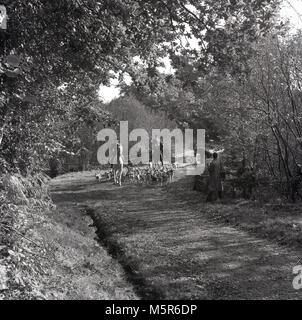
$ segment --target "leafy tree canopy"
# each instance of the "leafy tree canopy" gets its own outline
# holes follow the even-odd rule
[[[251,43],[263,35],[273,26],[274,16],[278,8],[280,0],[225,0],[221,1],[207,0],[202,1],[162,0],[101,0],[97,1],[85,0],[62,0],[58,1],[36,0],[3,0],[2,4],[6,6],[9,17],[7,30],[0,30],[0,116],[7,126],[4,132],[4,144],[6,148],[6,159],[12,163],[18,158],[26,159],[34,154],[33,150],[36,143],[49,141],[49,134],[56,132],[57,117],[68,125],[68,118],[81,118],[82,108],[97,104],[97,89],[100,84],[108,84],[113,71],[121,74],[125,71],[132,76],[135,86],[139,88],[146,77],[149,90],[156,90],[157,68],[160,64],[160,58],[170,55],[173,66],[181,75],[178,80],[184,81],[187,75],[193,76],[198,72],[208,72],[213,66],[225,70],[235,70],[244,66],[245,58],[249,56]],[[183,45],[185,39],[194,39],[198,44],[198,49],[193,49],[188,45]],[[139,71],[133,57],[139,57],[144,67]],[[98,121],[108,121],[107,112],[100,112]],[[57,142],[62,142],[59,133],[56,138]]]

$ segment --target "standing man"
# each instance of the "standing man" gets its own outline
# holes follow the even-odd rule
[[[208,195],[206,201],[209,202],[216,201],[218,197],[219,198],[222,199],[222,185],[221,176],[222,172],[221,163],[219,159],[218,158],[218,153],[214,152],[216,153],[213,153],[213,159],[209,166],[209,172],[208,191]]]
[[[113,166],[114,179],[114,183],[119,185],[120,187],[122,184],[123,165],[124,164],[123,151],[122,145],[118,142],[117,141],[116,148],[116,162]]]
[[[0,146],[1,144],[3,139],[4,133],[5,123],[2,128],[0,130]]]
[[[160,160],[161,166],[163,166],[164,162],[163,151],[164,153],[163,147],[163,143],[164,142],[160,141]]]

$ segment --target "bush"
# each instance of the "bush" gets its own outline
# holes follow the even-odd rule
[[[35,241],[34,226],[45,223],[45,217],[43,213],[54,208],[51,201],[47,184],[48,180],[46,176],[40,174],[33,176],[24,177],[19,174],[6,174],[0,177],[0,276],[2,280],[0,282],[0,299],[30,299],[40,295],[38,286],[36,281],[43,269],[39,256],[49,250],[42,244]]]

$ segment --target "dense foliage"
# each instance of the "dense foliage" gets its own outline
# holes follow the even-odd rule
[[[161,58],[169,55],[173,62],[173,66],[183,73],[183,78],[195,76],[191,69],[208,73],[213,67],[233,73],[246,68],[246,60],[252,53],[252,43],[271,28],[278,8],[279,1],[256,0],[228,1],[172,1],[168,0],[146,1],[133,1],[105,0],[99,1],[77,0],[48,1],[44,0],[7,0],[2,2],[6,7],[9,18],[7,30],[0,30],[0,82],[1,86],[0,101],[1,126],[5,123],[1,157],[8,167],[19,168],[23,171],[44,167],[48,159],[62,152],[74,152],[77,147],[70,141],[79,141],[79,127],[93,127],[96,122],[101,122],[105,127],[113,121],[97,100],[97,89],[100,84],[108,84],[114,72],[120,75],[130,74],[137,88],[147,86],[153,90],[157,88],[157,68],[161,63]],[[198,50],[182,44],[183,40],[194,37],[198,43]],[[184,68],[183,55],[190,61],[195,61],[189,69]],[[137,67],[135,57],[139,57],[143,66]]]
[[[283,37],[277,32],[272,32],[263,39],[253,45],[254,53],[248,61],[250,71],[245,74],[239,73],[235,75],[228,73],[223,73],[216,68],[206,75],[195,71],[196,82],[186,85],[182,74],[179,69],[174,75],[169,75],[169,82],[162,81],[162,87],[158,90],[153,91],[149,89],[143,90],[135,86],[125,87],[128,91],[133,92],[149,106],[160,110],[164,110],[181,125],[206,129],[208,143],[214,142],[224,146],[226,151],[226,156],[238,169],[242,162],[252,168],[259,177],[269,177],[274,188],[293,199],[299,196],[298,191],[301,184],[301,169],[302,165],[301,150],[301,96],[301,64],[302,36],[301,32]],[[268,190],[270,185],[266,184]]]

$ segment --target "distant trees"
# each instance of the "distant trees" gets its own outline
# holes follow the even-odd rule
[[[239,72],[235,74],[227,72],[223,73],[217,68],[206,74],[196,71],[190,72],[190,78],[195,81],[186,82],[188,75],[184,71],[189,68],[186,64],[183,69],[178,69],[174,75],[170,75],[168,80],[162,75],[158,76],[160,86],[153,92],[132,86],[128,91],[134,92],[145,104],[158,110],[164,110],[180,125],[189,124],[190,127],[206,128],[208,144],[212,140],[225,146],[227,156],[238,164],[242,160],[254,168],[257,175],[270,177],[275,186],[282,193],[292,197],[298,182],[302,182],[302,81],[302,35],[301,31],[294,35],[283,36],[273,32],[253,46],[254,53],[247,62],[249,72]]]
[[[151,137],[152,129],[161,129],[167,128],[169,129],[176,128],[176,123],[168,118],[164,111],[159,111],[157,112],[151,109],[146,107],[143,103],[139,101],[133,96],[127,97],[122,97],[113,101],[106,106],[106,110],[112,115],[112,117],[118,121],[129,121],[129,130],[141,128],[147,130],[147,131]]]

